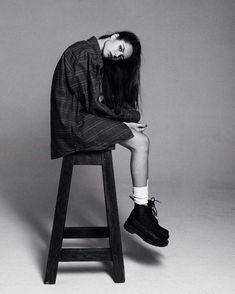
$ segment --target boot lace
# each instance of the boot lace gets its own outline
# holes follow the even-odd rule
[[[157,212],[157,211],[156,207],[155,202],[162,203],[154,197],[151,197],[149,201],[152,211],[153,214],[156,218],[158,213]]]
[[[150,207],[152,211],[152,213],[156,218],[157,216],[157,209],[155,203],[156,202],[160,203],[162,202],[158,200],[154,197],[152,197],[150,198],[148,203],[150,203]],[[134,197],[131,195],[128,196],[134,201]]]

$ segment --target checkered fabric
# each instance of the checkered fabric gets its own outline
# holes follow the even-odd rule
[[[140,113],[128,105],[124,105],[119,114],[117,114],[105,105],[102,95],[102,74],[103,62],[101,52],[96,37],[92,37],[86,41],[80,41],[75,43],[66,49],[62,55],[55,69],[52,82],[51,93],[51,159],[62,157],[70,153],[78,151],[101,150],[121,141],[132,138],[133,134],[129,127],[122,122],[138,122],[140,119]]]

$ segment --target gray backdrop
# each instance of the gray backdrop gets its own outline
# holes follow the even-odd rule
[[[234,22],[235,0],[207,0],[203,1],[189,0],[158,0],[81,1],[75,0],[7,1],[2,0],[0,6],[0,20],[1,34],[0,77],[1,85],[0,130],[1,146],[0,151],[1,191],[2,201],[8,201],[14,206],[17,198],[17,206],[29,193],[32,200],[21,209],[37,204],[41,208],[46,206],[49,198],[53,208],[57,186],[61,160],[50,161],[49,104],[51,79],[56,64],[64,49],[74,42],[117,30],[130,29],[141,38],[143,49],[142,84],[143,116],[141,120],[149,125],[147,132],[151,140],[150,159],[150,189],[153,193],[167,189],[193,189],[197,187],[212,189],[235,189],[235,165],[234,154],[235,132],[235,103],[234,99],[235,77]],[[129,167],[130,152],[118,145],[114,155],[115,172],[117,188],[124,187],[127,197],[131,187]],[[88,173],[94,173],[87,169],[81,175],[85,180]]]

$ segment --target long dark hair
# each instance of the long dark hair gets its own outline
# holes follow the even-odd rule
[[[132,45],[133,49],[132,55],[128,59],[115,61],[110,60],[103,58],[104,67],[103,74],[103,81],[102,85],[103,89],[103,93],[106,104],[111,108],[118,114],[123,104],[127,104],[136,109],[139,109],[140,93],[140,76],[141,54],[141,45],[138,37],[133,33],[129,31],[121,31],[99,37],[99,39],[107,38],[114,34],[118,34],[117,39],[122,40]]]

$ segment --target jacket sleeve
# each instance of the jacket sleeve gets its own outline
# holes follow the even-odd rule
[[[99,114],[93,112],[95,100],[94,98],[97,94],[97,88],[95,68],[91,58],[88,54],[84,53],[80,57],[78,62],[72,52],[68,48],[62,56],[56,67],[53,78],[51,96],[51,114],[52,132],[57,132],[57,138],[61,134],[69,135],[73,138],[77,138],[81,137],[81,132],[91,128],[89,124],[90,120],[99,122],[103,117],[118,121],[127,122],[138,122],[140,118],[139,112],[126,104],[121,109],[119,114],[115,113],[105,105],[99,105]]]
[[[76,129],[77,126],[82,124],[85,116],[91,107],[89,99],[86,97],[89,95],[88,91],[95,91],[94,87],[88,87],[87,84],[87,61],[85,56],[81,57],[81,62],[78,63],[72,52],[68,48],[63,54],[60,59],[56,67],[53,77],[51,92],[51,119],[54,129],[65,132],[70,133],[72,129]]]
[[[139,111],[135,109],[126,103],[127,104],[124,104],[118,116],[117,115],[117,120],[119,120],[125,122],[139,122],[141,116]]]
[[[71,51],[68,48],[63,54],[58,62],[54,72],[51,90],[51,110],[50,114],[51,118],[51,157],[55,158],[62,155],[69,150],[75,150],[79,139],[82,146],[83,142],[81,133],[87,128],[89,128],[85,122],[87,117],[90,118],[91,114],[86,113],[86,109],[90,108],[88,100],[81,101],[87,95],[81,95],[83,90],[83,85],[85,85],[87,78],[84,74],[85,70],[85,57],[82,61],[81,66],[76,67],[77,62]],[[76,80],[76,75],[78,76]]]
[[[97,71],[96,62],[94,62],[94,56],[90,56],[87,52],[80,58],[79,62],[76,61],[74,55],[68,51],[65,59],[67,68],[67,81],[69,85],[68,89],[71,89],[79,104],[79,109],[83,111],[83,117],[87,113],[95,115],[100,116],[111,119],[124,122],[138,122],[140,119],[140,112],[132,107],[126,103],[122,106],[120,111],[118,114],[109,108],[104,104],[99,104],[97,107],[97,99],[99,95],[99,88],[100,90],[99,82],[97,76],[98,75]]]
[[[62,156],[66,153],[78,150],[98,150],[116,143],[133,137],[133,135],[129,127],[117,120],[117,116],[109,109],[103,108],[97,116],[96,109],[97,104],[96,96],[99,95],[98,82],[94,67],[91,66],[91,61],[90,56],[83,52],[78,61],[70,50],[66,50],[57,64],[53,77],[51,93],[51,154],[52,159]]]

